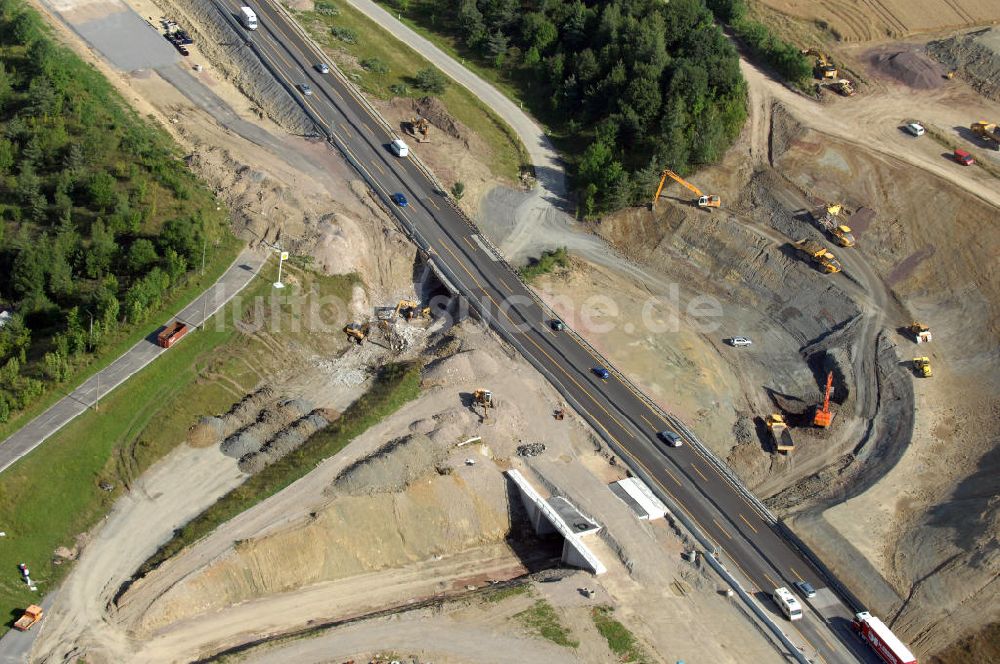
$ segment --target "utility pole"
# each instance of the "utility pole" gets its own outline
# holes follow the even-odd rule
[[[200,274],[203,276],[205,271],[206,258],[207,238],[203,233],[203,248]]]

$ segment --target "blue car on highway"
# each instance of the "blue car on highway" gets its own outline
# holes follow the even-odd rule
[[[395,203],[400,207],[408,207],[408,201],[406,197],[401,193],[394,193],[391,197],[394,203]]]
[[[592,368],[592,372],[597,376],[603,380],[608,380],[610,376],[609,371],[605,368],[597,366]]]

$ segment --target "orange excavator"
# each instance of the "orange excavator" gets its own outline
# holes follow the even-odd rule
[[[832,413],[830,409],[830,398],[832,390],[833,374],[831,370],[827,377],[824,401],[821,409],[817,406],[813,421],[814,426],[821,427],[829,427],[832,421]]]
[[[678,174],[666,168],[661,175],[661,179],[653,199],[652,206],[655,208],[656,203],[659,198],[665,183],[667,177],[669,177],[682,185],[694,193],[698,198],[696,202],[699,208],[716,208],[721,206],[721,201],[719,196],[711,195],[706,195],[694,185],[681,178]]]

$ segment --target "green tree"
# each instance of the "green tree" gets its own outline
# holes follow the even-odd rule
[[[159,259],[156,249],[152,241],[146,238],[139,238],[133,242],[129,248],[126,260],[126,264],[130,272],[137,274],[141,273],[156,263]]]
[[[451,193],[453,197],[457,200],[461,200],[464,196],[465,190],[465,184],[460,181],[456,181],[451,189]]]
[[[443,74],[435,68],[431,67],[427,67],[418,71],[414,78],[414,86],[426,93],[431,94],[438,95],[443,93],[447,84],[447,80]]]
[[[91,175],[87,183],[87,192],[91,203],[100,209],[105,210],[111,207],[116,202],[116,183],[114,178],[108,173],[104,171],[99,171]]]

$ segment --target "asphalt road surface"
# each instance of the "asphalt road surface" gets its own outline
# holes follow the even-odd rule
[[[98,403],[100,399],[150,363],[166,350],[156,345],[154,336],[163,328],[158,329],[140,341],[106,368],[97,373],[5,440],[0,445],[0,473],[31,451],[77,416]],[[266,259],[267,255],[247,249],[243,251],[225,273],[208,289],[170,320],[178,320],[197,326],[223,306],[250,282]]]
[[[666,449],[658,443],[657,432],[670,429],[669,423],[614,372],[604,381],[592,370],[603,363],[574,334],[552,330],[549,316],[517,277],[411,159],[397,159],[387,146],[395,138],[356,96],[354,89],[333,73],[321,75],[315,66],[326,59],[289,19],[269,1],[257,3],[259,30],[242,32],[258,52],[371,185],[382,202],[396,214],[451,284],[487,319],[490,325],[538,368],[590,424],[636,466],[640,467],[717,545],[724,565],[737,568],[766,609],[777,611],[768,597],[774,588],[805,579],[820,591],[806,620],[784,623],[786,632],[796,643],[806,643],[805,652],[817,651],[825,662],[878,661],[849,628],[850,610],[826,587],[827,583],[812,565],[766,521],[694,445]],[[217,6],[235,22],[240,5],[233,0],[216,0]],[[409,203],[404,208],[391,201],[395,193],[402,193]],[[313,89],[311,96],[301,93],[304,84]]]

